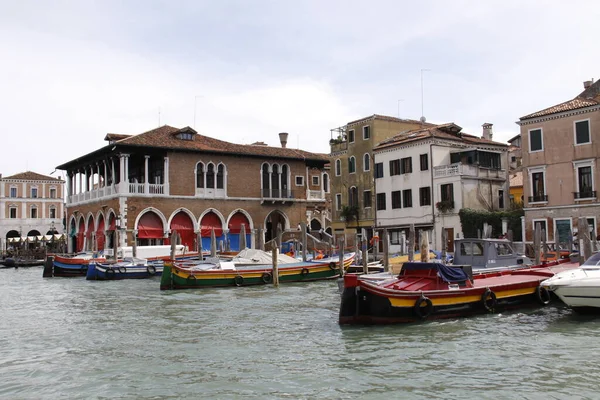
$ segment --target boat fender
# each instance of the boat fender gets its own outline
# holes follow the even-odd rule
[[[267,272],[264,272],[261,277],[262,281],[266,284],[272,282],[272,274]]]
[[[481,301],[485,309],[490,312],[494,312],[493,311],[497,303],[497,299],[495,293],[488,288],[486,288],[485,292],[482,294]]]
[[[337,266],[335,262],[330,262],[329,264],[329,268],[332,270],[336,270],[337,268]]]
[[[301,271],[301,276],[303,277],[308,275],[309,274],[309,270],[307,268],[303,268]]]
[[[122,266],[118,268],[119,273],[124,274],[126,273],[126,267]]]
[[[113,279],[115,275],[115,270],[111,267],[109,268],[107,268],[105,274],[108,280],[109,279]]]
[[[549,291],[546,287],[542,287],[541,285],[537,287],[536,294],[538,300],[541,305],[548,305],[551,301],[551,295]]]
[[[417,317],[421,319],[425,319],[429,317],[433,310],[433,305],[431,300],[423,295],[416,301],[414,307],[414,311]]]
[[[147,268],[147,273],[152,276],[156,274],[156,268],[152,265],[148,265]]]
[[[234,279],[235,285],[238,286],[238,287],[243,285],[244,279],[241,275],[236,275]]]

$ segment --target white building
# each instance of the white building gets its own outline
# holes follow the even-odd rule
[[[492,141],[491,124],[484,124],[483,138],[463,133],[461,127],[451,123],[403,132],[380,143],[374,150],[376,201],[376,225],[378,229],[387,228],[390,236],[390,252],[400,251],[400,239],[403,233],[407,238],[410,225],[414,224],[416,231],[424,230],[429,231],[432,249],[441,250],[442,230],[446,230],[448,237],[448,251],[454,251],[454,238],[463,234],[458,213],[461,208],[496,210],[508,207],[507,166],[507,145]]]
[[[4,178],[0,173],[0,251],[6,251],[8,238],[29,237],[35,237],[52,233],[57,234],[63,234],[64,199],[64,181],[59,179],[29,171]]]

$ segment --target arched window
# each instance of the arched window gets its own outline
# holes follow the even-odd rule
[[[323,180],[322,178],[323,184],[323,188],[324,192],[329,193],[329,178],[327,173],[324,173],[323,176]]]
[[[281,181],[282,197],[286,198],[290,197],[288,196],[289,184],[289,168],[287,164],[285,164],[281,166]]]
[[[53,219],[56,218],[56,207],[54,206],[50,206],[49,209],[49,218]]]
[[[279,189],[280,189],[280,169],[279,165],[275,164],[272,166],[271,181],[272,197],[276,198],[280,198],[281,197]]]
[[[270,197],[270,179],[269,164],[265,163],[262,166],[262,183],[263,197]]]
[[[339,159],[337,159],[335,163],[335,174],[336,176],[340,176],[341,174],[341,160]]]
[[[224,173],[225,167],[223,164],[219,164],[217,170],[217,189],[223,189],[224,187]]]
[[[196,165],[196,187],[199,188],[204,188],[204,164],[200,162]]]
[[[349,174],[350,173],[355,173],[356,171],[356,164],[355,157],[353,156],[351,156],[348,161]]]
[[[367,152],[365,155],[364,153],[364,157],[363,170],[366,171],[370,171],[370,156]]]
[[[349,205],[350,207],[354,206],[358,207],[358,191],[356,187],[354,186],[348,189],[350,190],[348,191],[349,195]]]
[[[215,188],[215,168],[213,163],[209,163],[207,166],[206,179],[206,188],[213,189]]]

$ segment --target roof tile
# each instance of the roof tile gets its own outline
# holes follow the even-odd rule
[[[37,180],[35,181],[44,180],[48,180],[52,181],[61,180],[60,178],[57,178],[40,174],[30,171],[25,171],[27,172],[18,173],[14,175],[5,177],[3,179],[26,180]]]

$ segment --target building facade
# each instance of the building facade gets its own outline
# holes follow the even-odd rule
[[[332,130],[332,138],[330,142],[331,181],[333,228],[334,233],[338,234],[349,233],[360,233],[363,227],[367,230],[368,239],[372,237],[376,214],[375,209],[375,195],[373,153],[373,148],[380,142],[401,132],[418,128],[425,124],[419,121],[397,118],[379,115],[371,116],[350,122],[343,126]]]
[[[15,238],[35,238],[46,235],[63,233],[64,201],[64,188],[65,182],[61,179],[43,175],[34,172],[29,171],[6,177],[0,176],[0,249],[5,252],[9,246],[9,240]]]
[[[430,232],[430,240],[434,249],[442,250],[442,231],[447,232],[447,251],[454,251],[454,238],[462,234],[458,211],[463,208],[479,210],[500,210],[506,207],[508,198],[507,187],[507,145],[492,141],[491,124],[484,124],[484,138],[463,133],[461,127],[451,123],[403,132],[379,144],[374,150],[375,160],[376,214],[377,228],[387,228],[390,238],[390,252],[400,251],[400,236],[408,237],[409,227],[413,224],[417,233],[421,230]]]
[[[534,228],[537,223],[546,231],[546,237],[549,242],[555,242],[555,230],[558,230],[560,242],[566,242],[570,231],[576,231],[577,218],[586,217],[592,234],[599,235],[598,220],[600,213],[600,204],[597,193],[600,180],[598,169],[600,158],[600,82],[585,81],[583,91],[573,99],[545,109],[521,117],[518,123],[521,131],[523,164],[523,180],[526,241],[532,241]]]
[[[305,222],[315,229],[327,229],[331,223],[329,211],[329,175],[326,169],[327,155],[311,153],[286,147],[287,134],[280,134],[282,147],[271,147],[261,143],[246,145],[230,143],[199,134],[190,127],[180,129],[168,125],[137,135],[107,134],[106,139],[109,145],[57,167],[67,172],[67,223],[69,235],[69,247],[70,251],[114,249],[114,231],[120,230],[118,246],[131,245],[134,241],[139,245],[169,244],[169,234],[176,229],[183,244],[194,250],[200,243],[205,250],[210,246],[211,234],[214,230],[218,242],[224,243],[233,250],[238,249],[241,235],[245,232],[248,246],[256,246],[260,239],[263,243],[275,238],[277,230],[296,229],[300,222]]]

